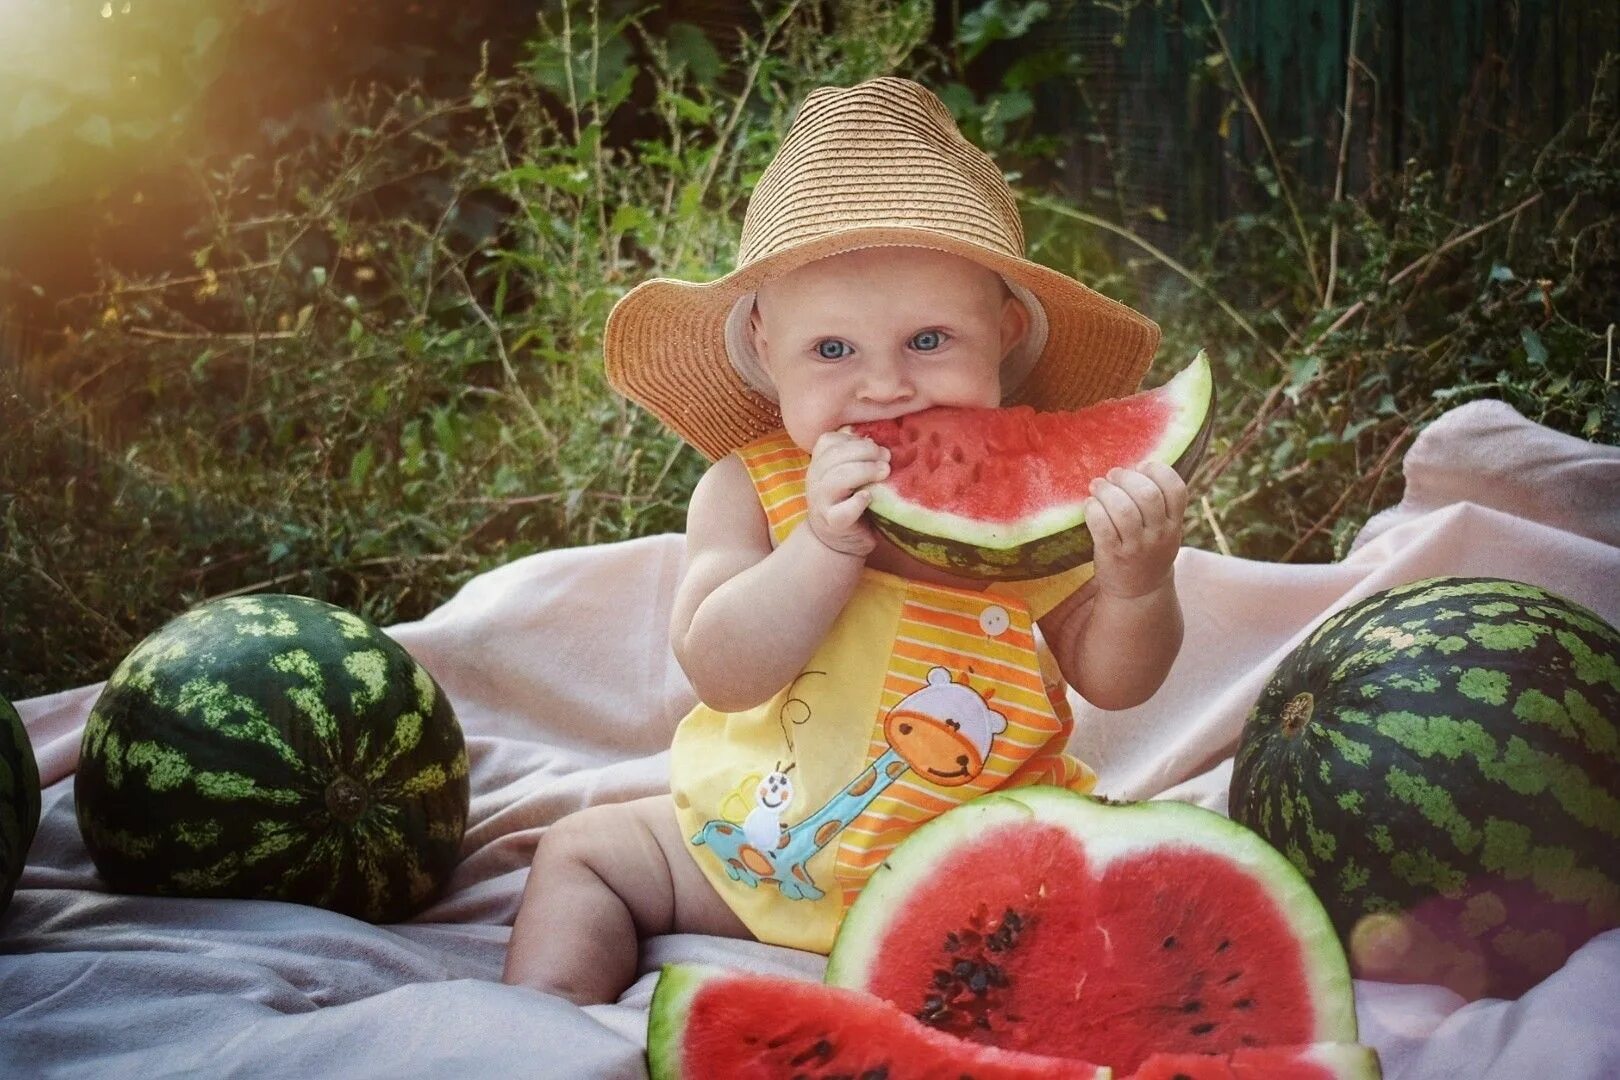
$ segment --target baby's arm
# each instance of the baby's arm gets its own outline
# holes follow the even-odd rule
[[[1179,651],[1184,625],[1174,584],[1174,560],[1180,547],[1187,492],[1181,478],[1170,467],[1153,463],[1140,470],[1116,470],[1094,484],[1086,515],[1094,540],[1096,574],[1090,582],[1041,620],[1041,627],[1066,679],[1090,703],[1104,709],[1125,709],[1147,701],[1162,683]]]
[[[816,444],[806,484],[810,520],[773,551],[767,521],[745,467],[735,455],[721,459],[699,480],[688,509],[686,571],[674,598],[670,644],[700,699],[719,711],[740,711],[763,702],[798,675],[849,599],[874,540],[870,525],[860,520],[867,498],[859,489],[888,473],[884,453],[868,440],[832,433]]]

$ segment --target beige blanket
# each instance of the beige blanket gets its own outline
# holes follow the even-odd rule
[[[102,893],[73,821],[72,784],[80,730],[98,686],[21,702],[46,783],[44,820],[18,894],[0,925],[0,1076],[350,1076],[527,1075],[641,1077],[645,1011],[659,963],[689,958],[817,978],[822,959],[775,947],[687,936],[659,938],[645,948],[643,975],[618,1004],[584,1010],[494,981],[538,834],[569,811],[664,790],[669,736],[693,698],[666,645],[665,624],[684,549],[678,535],[533,556],[480,576],[425,620],[391,629],[449,692],[469,739],[473,797],[464,858],[445,897],[409,925],[376,928],[323,911],[279,903],[122,897]],[[1386,586],[1437,574],[1494,574],[1543,584],[1620,623],[1620,453],[1539,428],[1500,403],[1473,403],[1444,416],[1415,441],[1406,458],[1406,498],[1368,524],[1343,563],[1307,566],[1268,565],[1186,548],[1177,566],[1189,631],[1167,685],[1145,706],[1104,714],[1075,701],[1080,724],[1072,748],[1099,771],[1104,794],[1179,797],[1224,810],[1232,747],[1248,710],[1270,670],[1324,613]],[[1620,1077],[1620,930],[1592,940],[1563,969],[1518,1001],[1466,1004],[1441,988],[1357,984],[1363,1038],[1381,1050],[1389,1077]]]

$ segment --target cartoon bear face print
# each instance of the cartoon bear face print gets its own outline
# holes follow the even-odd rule
[[[927,685],[902,699],[884,718],[885,738],[915,772],[938,785],[950,787],[968,783],[981,773],[994,736],[1007,728],[1006,715],[990,709],[984,697],[964,683],[953,682],[947,669],[935,666],[927,674]]]

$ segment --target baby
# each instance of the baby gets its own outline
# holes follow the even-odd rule
[[[1179,648],[1183,629],[1173,576],[1187,491],[1169,466],[1114,471],[1094,483],[1085,513],[1095,544],[1094,563],[1040,581],[990,583],[956,577],[918,562],[880,536],[866,518],[870,486],[889,474],[888,453],[849,426],[939,406],[997,406],[1010,396],[1047,408],[1068,408],[1134,391],[1159,339],[1151,321],[1024,257],[1016,205],[998,170],[958,134],[947,109],[921,85],[893,78],[811,94],[751,199],[736,272],[708,285],[662,280],[642,284],[615,307],[604,336],[610,380],[714,460],[689,503],[686,566],[672,608],[671,645],[701,702],[677,728],[671,755],[671,794],[574,813],[544,832],[514,926],[504,978],[584,1003],[611,1002],[636,978],[639,939],[675,931],[750,938],[822,952],[873,868],[919,823],[988,790],[1040,782],[1089,791],[1095,775],[1063,751],[1073,727],[1062,680],[1093,704],[1110,710],[1140,704],[1160,686]]]

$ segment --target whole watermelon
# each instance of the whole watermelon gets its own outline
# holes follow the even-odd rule
[[[38,826],[41,807],[39,774],[28,735],[16,710],[8,701],[0,696],[0,914],[8,907],[24,866],[29,848]]]
[[[1377,593],[1331,616],[1278,666],[1247,721],[1238,747],[1230,793],[1230,813],[1276,845],[1309,878],[1347,944],[1356,974],[1385,980],[1441,983],[1467,996],[1514,997],[1559,967],[1575,947],[1620,921],[1620,633],[1593,612],[1533,585],[1500,579],[1449,577],[1420,581]]]
[[[326,603],[298,596],[262,595],[209,602],[171,621],[140,644],[113,673],[87,721],[74,789],[79,826],[99,871],[113,890],[167,895],[277,899],[321,906],[375,922],[398,921],[418,910],[438,891],[456,864],[468,810],[468,763],[462,734],[448,700],[425,669],[392,639],[358,616]]]

